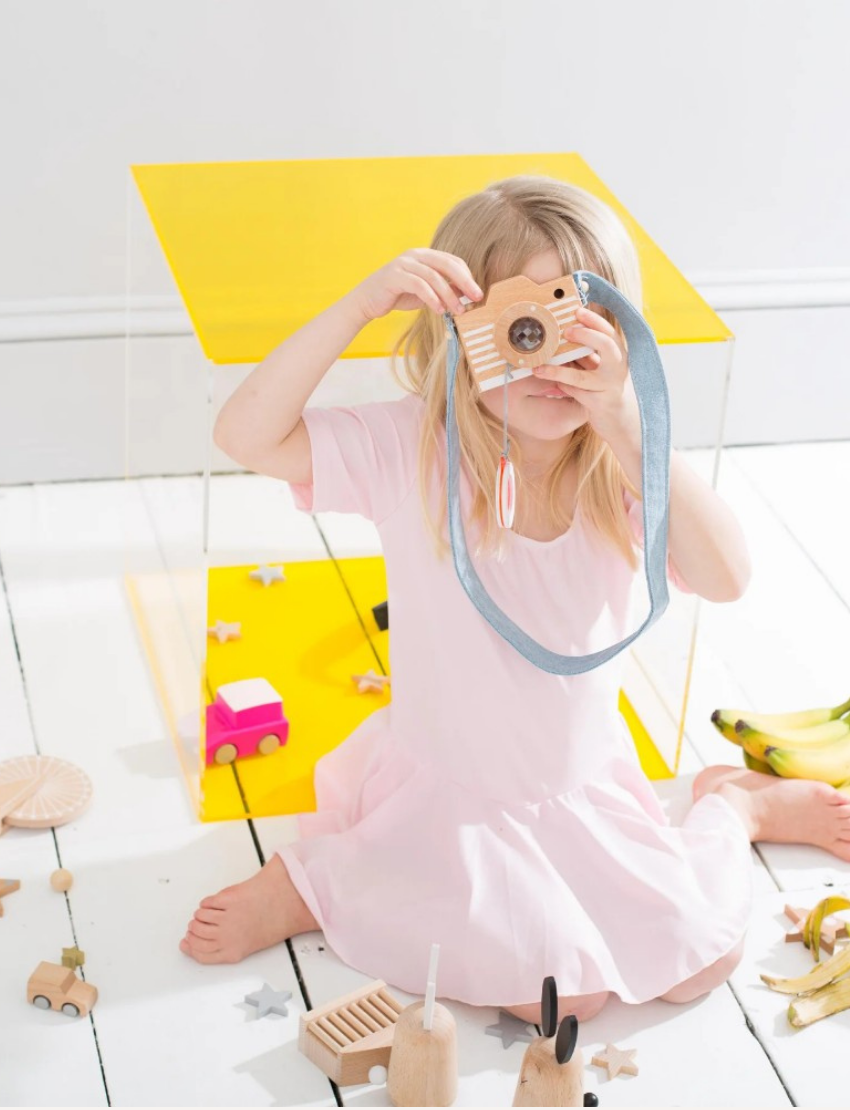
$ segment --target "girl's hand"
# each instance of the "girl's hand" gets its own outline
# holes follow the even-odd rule
[[[426,307],[441,315],[447,311],[455,314],[464,310],[458,297],[465,295],[476,301],[482,300],[483,295],[464,260],[449,253],[428,248],[412,248],[391,261],[368,277],[352,290],[351,294],[368,321],[379,318],[394,310],[416,310]]]
[[[563,392],[583,405],[587,411],[589,424],[601,437],[609,441],[640,425],[639,409],[628,367],[627,355],[621,339],[612,325],[603,317],[588,307],[580,307],[576,312],[576,323],[563,331],[566,339],[590,348],[594,353],[560,366],[545,364],[533,369],[535,377],[556,381]]]

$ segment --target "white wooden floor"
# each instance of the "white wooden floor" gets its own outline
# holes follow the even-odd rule
[[[296,1044],[298,1013],[357,987],[365,978],[342,965],[315,933],[231,967],[200,967],[180,954],[176,945],[200,897],[251,873],[295,830],[291,817],[200,826],[191,812],[123,587],[126,542],[152,560],[162,559],[178,532],[195,526],[179,506],[197,501],[197,481],[178,479],[128,483],[89,483],[0,488],[0,758],[36,751],[74,760],[94,781],[95,800],[88,814],[54,833],[13,830],[0,840],[0,875],[21,879],[21,891],[6,897],[0,936],[0,1105],[336,1105],[337,1095],[325,1078],[299,1055]],[[727,450],[719,488],[745,524],[755,568],[747,596],[733,605],[703,605],[682,775],[658,790],[674,821],[686,811],[692,774],[703,764],[738,758],[708,722],[717,705],[778,710],[836,703],[850,695],[850,442]],[[588,1063],[585,1082],[604,1106],[846,1107],[846,1052],[850,1043],[850,1012],[793,1033],[785,1020],[787,1002],[761,985],[758,972],[799,973],[809,965],[802,946],[783,944],[783,903],[811,904],[827,891],[850,891],[850,868],[822,851],[764,845],[752,854],[758,893],[745,959],[727,986],[691,1006],[611,1004],[579,1034],[586,1060],[607,1041],[638,1050],[639,1076],[610,1080]],[[219,547],[255,563],[266,557],[250,545],[250,505],[273,505],[281,542],[275,558],[320,557],[327,552],[315,522],[291,509],[287,486],[240,476],[217,480],[222,497],[244,508],[214,520]],[[510,1106],[523,1049],[483,1034],[497,1013],[451,1004],[459,1029],[459,1106]],[[25,1004],[25,982],[34,966],[75,942],[87,953],[85,973],[101,992],[91,1020],[75,1020]],[[369,523],[331,514],[318,522],[336,554],[375,552],[376,534]],[[266,983],[294,994],[289,1016],[258,1019],[242,998]],[[388,1105],[382,1086],[344,1089],[345,1105]],[[48,875],[60,862],[76,875],[68,900],[49,889]],[[711,459],[694,451],[691,464],[707,477]]]

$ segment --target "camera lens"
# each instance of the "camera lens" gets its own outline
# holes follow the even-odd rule
[[[524,316],[515,320],[510,326],[507,333],[509,342],[515,350],[525,353],[532,353],[538,350],[543,344],[546,338],[545,329],[539,320],[529,316]]]

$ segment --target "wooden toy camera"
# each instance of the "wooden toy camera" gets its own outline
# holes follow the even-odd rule
[[[544,364],[560,365],[591,353],[590,348],[563,340],[563,331],[575,321],[575,311],[582,305],[573,277],[567,274],[555,280],[538,284],[522,274],[493,284],[482,303],[453,317],[468,364],[481,392],[499,386],[506,380],[511,381],[530,375],[532,367]]]

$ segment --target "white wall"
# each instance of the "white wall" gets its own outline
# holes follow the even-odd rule
[[[668,0],[590,4],[564,0],[302,0],[0,0],[0,98],[2,125],[0,192],[0,483],[123,474],[124,318],[127,164],[146,162],[577,150],[739,334],[726,425],[732,443],[847,437],[850,432],[850,238],[847,125],[850,6],[841,0],[802,5],[784,0],[721,0],[700,6]],[[134,274],[133,290],[157,299],[141,304],[141,327],[157,335],[139,347],[148,426],[144,469],[177,473],[191,462],[180,434],[196,422],[192,365],[203,363],[184,325],[165,266],[154,264]],[[679,421],[693,443],[704,439],[697,405]]]

